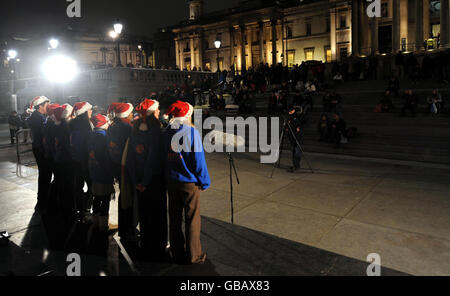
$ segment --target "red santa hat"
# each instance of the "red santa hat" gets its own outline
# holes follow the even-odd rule
[[[106,130],[109,126],[109,121],[107,117],[101,114],[97,114],[91,118],[91,121],[95,129],[96,128],[102,129]]]
[[[76,102],[73,107],[73,111],[72,115],[75,116],[79,116],[88,111],[92,109],[92,105],[87,102]]]
[[[133,110],[133,105],[129,103],[112,103],[109,107],[107,112],[110,118],[126,118],[130,115]]]
[[[73,107],[72,106],[68,104],[65,104],[60,106],[54,110],[54,115],[57,122],[61,122],[63,120],[68,120],[70,117],[73,111]]]
[[[136,111],[144,117],[151,115],[151,114],[159,108],[159,102],[155,100],[149,99],[144,99],[138,107],[136,107]]]
[[[59,107],[60,107],[60,105],[55,103],[56,104],[52,104],[48,105],[47,110],[47,115],[51,117],[55,116],[54,115],[55,110]]]
[[[149,116],[159,108],[159,102],[155,100],[149,99],[143,99],[145,100],[141,102],[137,108],[136,106],[136,111],[142,116],[143,120],[139,127],[139,130],[143,131],[147,131],[148,127],[146,122],[146,118]]]
[[[35,107],[42,104],[46,102],[50,102],[50,101],[47,97],[43,96],[38,96],[32,99],[34,100],[31,101],[29,109],[27,111],[28,113],[32,113],[33,112]]]
[[[188,119],[192,116],[194,110],[193,106],[188,103],[180,101],[176,101],[176,102],[169,106],[168,110],[164,115],[164,119],[169,119],[170,114],[174,117],[171,120],[172,122],[178,120],[182,122],[187,120]]]

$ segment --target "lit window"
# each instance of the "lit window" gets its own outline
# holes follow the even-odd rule
[[[325,50],[326,56],[326,62],[331,62],[332,60],[332,55],[331,50],[330,48],[326,48]]]
[[[313,60],[314,58],[314,48],[308,48],[306,49],[305,50],[305,60],[308,61]]]
[[[292,68],[294,66],[295,60],[295,51],[288,51],[288,67]]]

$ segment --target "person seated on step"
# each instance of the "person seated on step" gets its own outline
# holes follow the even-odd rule
[[[330,125],[329,143],[330,142],[334,144],[336,148],[340,148],[341,141],[344,137],[346,140],[346,123],[337,112],[333,114],[333,119]]]
[[[337,113],[341,107],[342,101],[342,97],[334,91],[332,91],[330,97],[330,107],[331,107],[330,111],[333,112]]]
[[[303,101],[303,97],[300,91],[298,90],[296,90],[293,98],[293,104],[294,108],[295,106],[297,107],[302,106]]]
[[[411,89],[407,89],[409,90],[406,90],[402,97],[402,98],[404,102],[404,106],[402,109],[401,116],[402,116],[406,115],[406,111],[409,110],[410,111],[412,116],[415,117],[418,103],[418,97],[414,94],[413,93]]]
[[[388,112],[392,109],[394,108],[394,107],[390,90],[386,90],[386,91],[379,101],[379,104],[377,104],[375,112]]]
[[[397,77],[393,76],[392,76],[388,83],[388,85],[386,90],[391,92],[392,93],[397,97],[399,96],[399,81]]]
[[[318,141],[326,141],[329,135],[330,129],[330,123],[328,117],[326,113],[322,113],[322,114],[318,123],[317,130],[319,134],[320,137],[319,137]]]
[[[442,112],[443,108],[443,101],[442,96],[437,89],[434,89],[431,94],[427,99],[428,109],[430,113],[434,114],[438,114]]]

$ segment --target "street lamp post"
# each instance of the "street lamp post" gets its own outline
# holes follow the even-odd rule
[[[140,65],[142,69],[144,67],[143,58],[142,45],[138,45],[139,55],[140,61]]]
[[[11,105],[15,112],[18,108],[17,104],[16,83],[17,74],[16,73],[16,62],[20,62],[20,59],[16,57],[18,55],[16,50],[9,50],[7,59],[12,68],[10,72],[12,76],[11,100]]]
[[[110,33],[110,34],[113,39],[116,38],[117,38],[117,67],[122,67],[120,53],[120,34],[121,34],[123,29],[123,25],[118,21],[117,22],[113,27],[114,29],[113,33]]]
[[[214,43],[215,46],[217,50],[217,70],[218,72],[222,69],[220,69],[219,60],[220,51],[221,43],[221,42],[218,38]]]

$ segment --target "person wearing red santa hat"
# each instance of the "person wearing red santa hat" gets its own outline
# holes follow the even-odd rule
[[[136,107],[136,111],[140,114],[139,120],[134,123],[134,128],[130,141],[126,164],[133,186],[136,190],[138,199],[138,209],[141,250],[144,259],[160,260],[164,260],[165,243],[167,234],[166,231],[166,191],[163,171],[162,138],[162,125],[159,119],[160,113],[158,101],[150,99],[145,99]]]
[[[93,208],[92,226],[89,232],[88,239],[92,246],[101,246],[94,249],[104,255],[108,245],[108,227],[110,200],[115,191],[113,186],[114,180],[111,159],[107,149],[107,140],[106,135],[110,123],[108,118],[101,114],[97,114],[90,119],[94,127],[89,137],[88,142],[88,146],[89,162],[88,160],[89,174],[92,180]]]
[[[47,113],[47,108],[50,102],[48,98],[44,96],[37,96],[31,102],[29,110],[32,110],[32,114],[27,120],[28,125],[30,128],[33,141],[32,146],[32,150],[36,160],[39,172],[38,183],[37,203],[36,208],[42,212],[46,211],[48,204],[48,196],[52,174],[49,163],[45,156],[44,140],[44,129]]]
[[[92,200],[91,185],[88,168],[88,150],[87,143],[88,137],[92,129],[92,124],[90,121],[92,114],[92,105],[87,102],[78,102],[74,104],[72,114],[73,118],[70,122],[70,131],[71,151],[72,165],[74,176],[74,194],[75,196],[77,209],[80,215],[84,217],[90,214],[90,209]],[[83,188],[85,183],[86,183],[89,190],[85,193]]]
[[[124,244],[131,241],[136,247],[137,235],[136,229],[137,225],[137,221],[133,216],[133,203],[134,199],[132,198],[134,190],[130,187],[131,181],[128,172],[125,168],[126,155],[128,144],[127,144],[132,132],[133,105],[128,103],[113,103],[109,106],[107,114],[112,122],[110,127],[107,132],[107,147],[113,166],[112,170],[114,177],[118,182],[120,191],[118,199],[118,219],[119,223],[118,234]]]
[[[208,189],[211,183],[207,167],[201,138],[199,133],[192,125],[193,106],[183,101],[176,101],[169,108],[164,117],[167,119],[172,116],[169,122],[170,124],[164,132],[164,144],[165,170],[169,199],[170,242],[172,251],[176,261],[181,262],[187,261],[189,263],[204,263],[206,259],[206,253],[203,252],[200,239],[201,223],[199,204],[200,192]],[[183,211],[185,215],[186,243],[182,230],[182,220]]]
[[[74,183],[74,178],[72,164],[70,141],[70,133],[69,124],[73,110],[72,106],[68,104],[64,104],[55,109],[53,113],[55,121],[54,132],[55,136],[54,147],[55,155],[54,153],[55,181],[57,189],[57,194],[59,202],[59,208],[64,218],[64,229],[69,230],[76,218],[76,210],[74,206],[75,202],[73,193]]]
[[[44,151],[45,158],[47,159],[52,175],[55,176],[55,167],[54,163],[55,147],[55,132],[54,134],[55,126],[55,120],[54,113],[55,109],[59,107],[59,104],[49,104],[47,108],[47,113],[48,117],[44,125],[43,135]],[[48,212],[53,214],[57,212],[56,208],[57,204],[57,190],[55,181],[55,177],[50,184],[48,201],[49,203]]]

